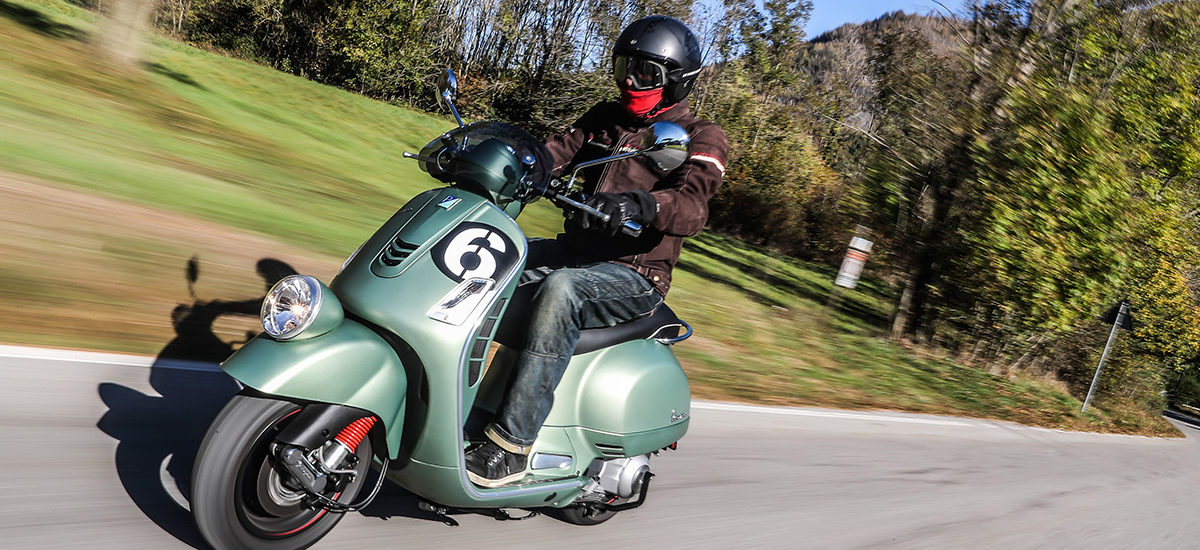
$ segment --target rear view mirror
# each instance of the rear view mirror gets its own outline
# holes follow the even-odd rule
[[[439,92],[438,98],[439,102],[449,108],[461,128],[463,123],[455,104],[458,93],[458,86],[456,76],[452,70],[447,69],[439,79],[437,87]]]
[[[690,137],[683,127],[673,122],[661,121],[651,125],[643,138],[642,151],[656,163],[661,170],[669,172],[680,166],[687,159]]]

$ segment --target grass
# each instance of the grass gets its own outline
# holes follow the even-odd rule
[[[183,327],[202,326],[205,333],[235,344],[256,328],[255,316],[240,313],[265,291],[254,264],[269,257],[328,281],[344,257],[410,197],[436,184],[399,153],[416,150],[452,125],[448,119],[402,109],[164,39],[153,40],[144,66],[125,70],[98,64],[87,37],[94,24],[89,13],[59,0],[0,0],[0,235],[0,342],[149,353],[188,337]],[[1154,414],[1135,411],[1103,411],[1081,416],[1078,400],[1042,381],[1007,379],[891,344],[884,339],[895,290],[868,277],[854,291],[833,289],[834,268],[783,257],[732,239],[706,233],[688,241],[677,269],[670,304],[696,328],[696,336],[675,348],[699,397],[762,403],[898,410],[994,418],[1059,428],[1168,435],[1173,429]],[[537,204],[519,220],[531,236],[553,235],[562,218],[550,205]],[[198,258],[199,277],[190,283],[184,276],[190,258]]]

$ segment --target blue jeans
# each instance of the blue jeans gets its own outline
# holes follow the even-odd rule
[[[554,241],[532,241],[530,262],[542,265],[527,265],[518,285],[538,285],[533,295],[530,321],[527,336],[514,367],[514,377],[507,395],[487,432],[491,438],[511,451],[526,452],[535,439],[553,404],[553,393],[568,365],[582,329],[607,327],[648,315],[663,302],[663,298],[646,278],[626,266],[605,262],[576,265],[559,265],[553,254],[545,254],[537,248],[553,247]]]

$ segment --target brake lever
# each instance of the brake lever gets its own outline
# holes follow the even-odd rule
[[[573,199],[564,193],[559,193],[552,199],[578,210],[584,212],[600,219],[606,223],[611,216],[582,202]]]

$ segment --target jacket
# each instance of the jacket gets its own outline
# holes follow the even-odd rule
[[[649,157],[640,156],[582,170],[583,188],[588,195],[600,192],[619,193],[641,189],[650,192],[658,202],[658,214],[637,238],[621,234],[611,237],[598,232],[583,230],[569,219],[557,239],[582,262],[611,261],[628,266],[649,279],[665,298],[670,287],[672,271],[680,255],[683,238],[698,234],[705,225],[708,215],[708,201],[716,192],[723,178],[729,146],[727,136],[718,125],[694,116],[684,101],[646,121],[632,116],[616,101],[597,103],[564,132],[547,140],[546,145],[554,160],[554,177],[569,175],[579,163],[639,148],[644,132],[652,122],[671,121],[684,126],[690,137],[687,160],[671,172],[662,171]]]

